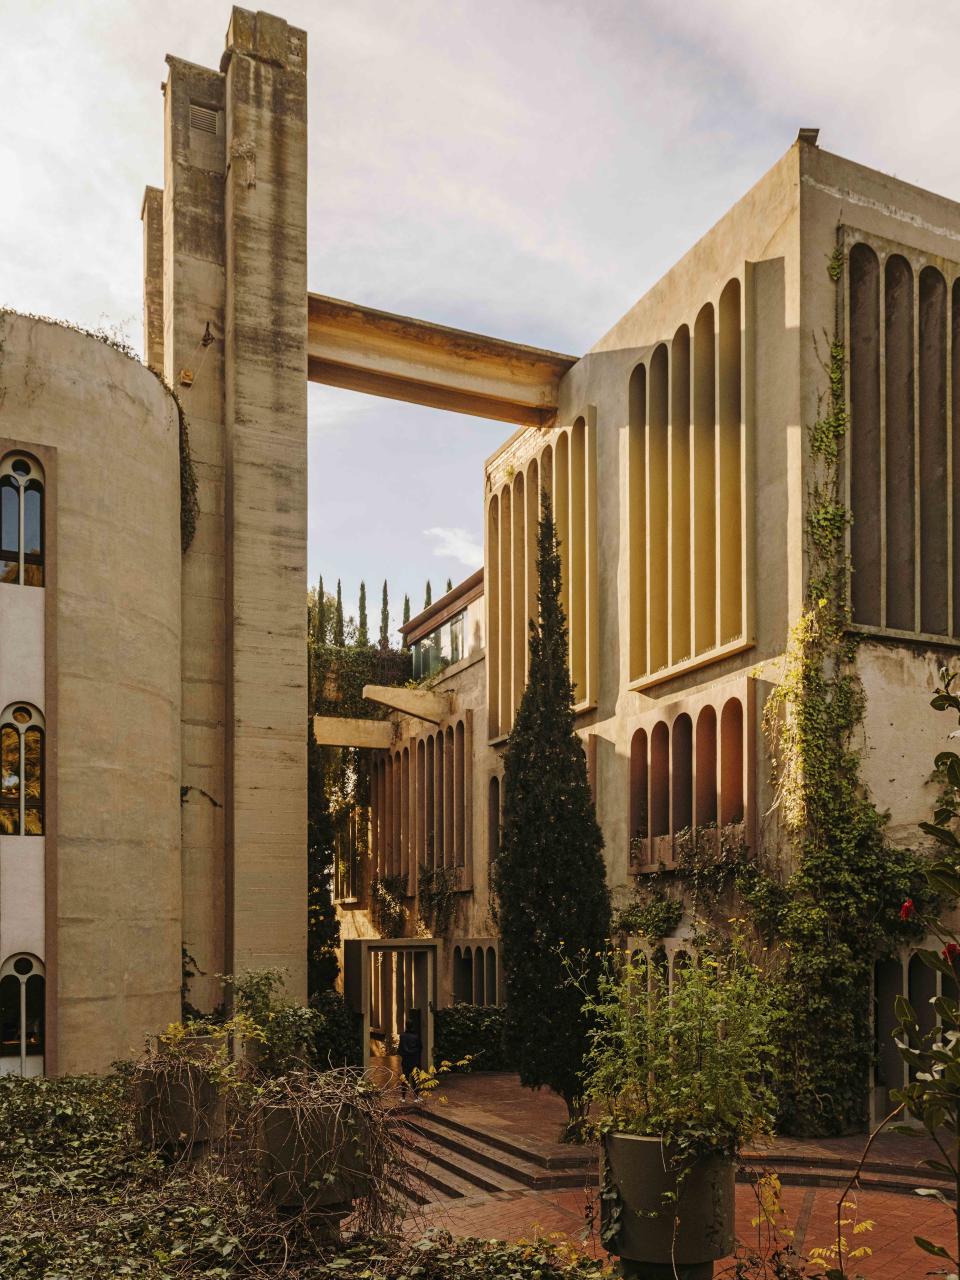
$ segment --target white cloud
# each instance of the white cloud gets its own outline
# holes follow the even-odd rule
[[[426,537],[436,540],[434,555],[453,559],[472,569],[478,568],[483,563],[483,548],[474,535],[462,528],[433,527],[423,531]]]

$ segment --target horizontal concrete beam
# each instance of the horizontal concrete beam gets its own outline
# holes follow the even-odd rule
[[[308,380],[391,398],[527,426],[552,427],[556,417],[559,382],[577,358],[464,331],[311,293],[308,297]]]
[[[318,715],[313,718],[314,739],[319,745],[381,749],[389,748],[393,741],[393,725],[388,721]]]
[[[367,685],[363,688],[363,697],[413,717],[433,723],[439,723],[442,718],[451,714],[453,707],[452,695],[438,693],[431,690],[389,686]]]

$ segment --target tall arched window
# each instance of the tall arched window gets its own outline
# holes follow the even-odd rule
[[[34,706],[24,703],[7,706],[0,716],[0,835],[42,836],[44,832],[44,739],[43,716]]]
[[[43,964],[38,958],[25,954],[8,957],[0,967],[0,1074],[41,1075],[43,1071],[43,1060],[45,1037],[45,982]]]
[[[0,582],[37,586],[44,586],[44,494],[42,469],[35,460],[23,454],[12,453],[0,460]]]

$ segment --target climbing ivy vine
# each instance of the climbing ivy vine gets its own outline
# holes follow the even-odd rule
[[[855,665],[858,637],[849,627],[845,533],[851,518],[841,495],[841,457],[848,426],[845,392],[845,355],[839,319],[824,360],[827,385],[816,421],[807,432],[812,475],[809,487],[806,522],[807,585],[803,610],[790,638],[779,681],[767,701],[763,719],[775,787],[780,849],[776,865],[793,869],[787,874],[757,870],[739,882],[743,904],[757,908],[764,931],[783,948],[781,1127],[799,1133],[835,1133],[863,1126],[867,1118],[867,1083],[874,1052],[869,994],[874,960],[900,943],[912,927],[900,919],[899,908],[905,897],[925,894],[919,856],[891,845],[885,832],[886,818],[877,809],[861,778],[859,737],[865,712],[865,693]],[[827,266],[838,292],[838,318],[844,256],[838,245]]]

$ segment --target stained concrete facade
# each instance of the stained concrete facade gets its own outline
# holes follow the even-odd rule
[[[0,584],[0,716],[7,729],[28,709],[44,734],[36,823],[11,818],[0,831],[0,981],[14,986],[13,960],[27,956],[46,983],[46,1044],[27,1046],[26,1070],[66,1071],[105,1070],[112,1060],[139,1051],[145,1034],[178,1016],[182,925],[180,858],[180,486],[179,419],[176,404],[150,371],[107,344],[54,323],[0,313],[0,458],[18,466],[43,495],[42,586],[11,573]],[[6,1002],[0,1070],[21,1067]],[[4,753],[4,799],[30,778]]]
[[[306,996],[305,935],[306,747],[304,735],[306,696],[305,608],[306,570],[306,34],[267,14],[234,9],[219,70],[205,69],[170,56],[164,91],[165,172],[162,196],[148,190],[144,205],[147,358],[177,390],[189,420],[199,503],[196,538],[183,559],[183,813],[184,943],[208,977],[197,979],[193,1000],[202,1007],[216,1002],[216,974],[272,964],[288,970],[291,995]],[[162,299],[162,351],[154,338],[158,294]],[[161,251],[152,209],[163,208]]]
[[[209,1010],[221,997],[217,974],[269,965],[285,969],[291,995],[306,998],[306,37],[281,19],[234,8],[219,69],[206,69],[170,56],[163,90],[164,176],[143,198],[145,367],[97,336],[7,313],[0,314],[0,698],[3,762],[0,801],[0,1071],[88,1071],[139,1052],[145,1038],[180,1016],[183,947],[202,969],[191,990],[192,1003]]]
[[[526,680],[527,622],[536,609],[535,534],[542,492],[550,493],[559,532],[577,717],[605,840],[609,882],[616,902],[625,902],[645,873],[670,863],[692,827],[783,857],[760,718],[804,605],[808,570],[804,532],[815,474],[807,432],[822,410],[831,337],[844,343],[844,391],[851,418],[840,487],[856,518],[848,533],[854,622],[863,635],[857,659],[867,698],[863,735],[863,776],[880,810],[889,810],[891,838],[915,845],[935,798],[930,769],[950,727],[928,704],[940,665],[955,660],[960,639],[960,498],[955,469],[960,452],[960,205],[825,152],[806,130],[780,161],[559,380],[554,424],[517,430],[487,461],[479,490],[485,517],[485,649],[482,660],[446,672],[432,685],[452,696],[451,716],[471,722],[470,865],[462,867],[452,929],[436,946],[439,1004],[465,997],[462,956],[471,953],[476,998],[477,957],[497,943],[489,910],[489,875],[502,803],[502,751]],[[418,826],[437,768],[417,772],[418,749],[437,729],[398,711],[389,759],[400,760],[400,813],[374,814],[370,876],[400,873],[408,892],[408,937],[418,931],[417,863],[431,858]],[[341,911],[346,937],[375,935],[375,916],[360,898]],[[689,946],[689,927],[683,924],[667,951]],[[903,957],[901,987],[907,991],[914,972]],[[877,1078],[877,1106],[892,1081]]]

